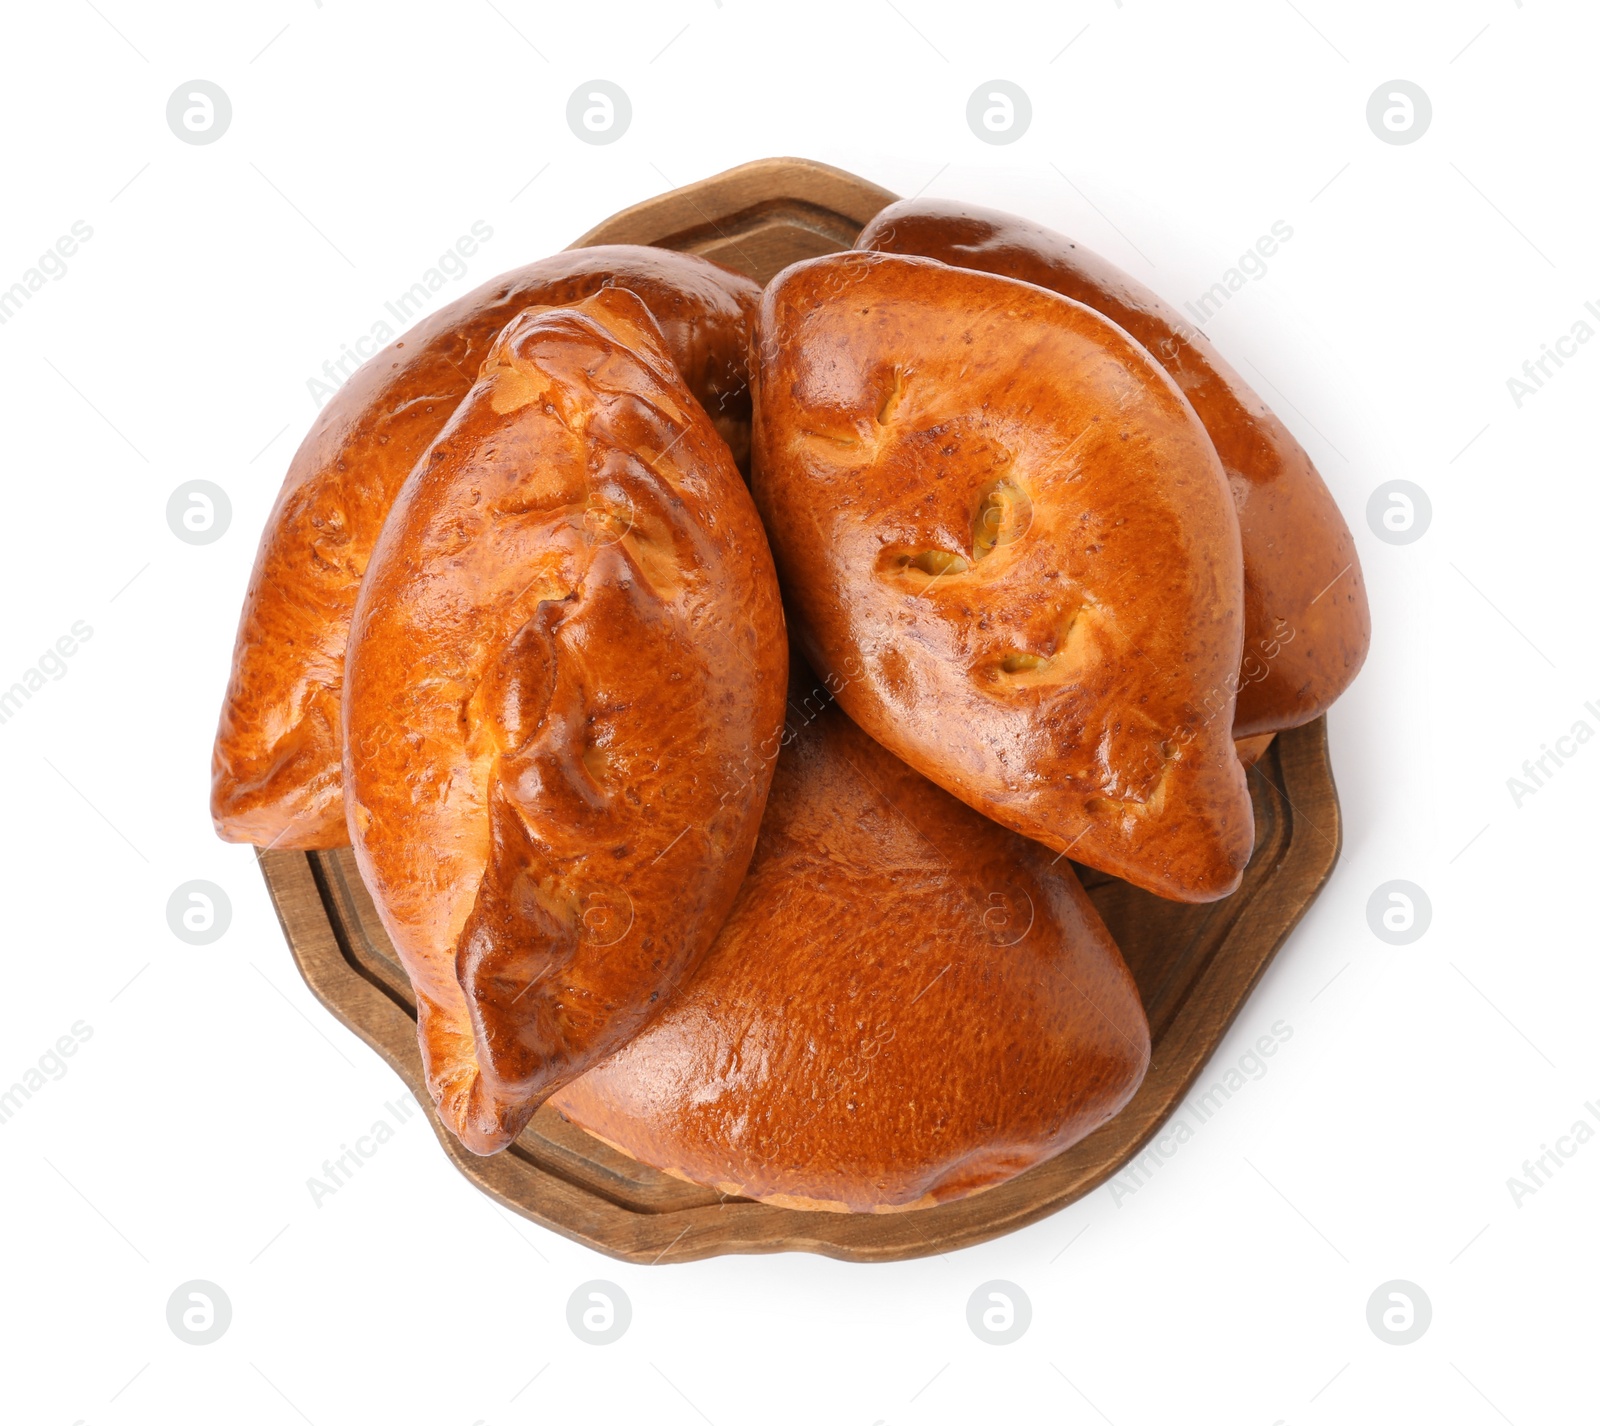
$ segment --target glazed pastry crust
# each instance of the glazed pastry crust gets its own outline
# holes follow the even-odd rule
[[[1239,739],[1301,725],[1325,711],[1358,674],[1370,642],[1370,611],[1355,542],[1329,490],[1303,448],[1261,398],[1193,325],[1153,292],[1086,248],[1039,224],[986,208],[936,199],[910,199],[888,206],[861,232],[858,247],[928,257],[1033,283],[1080,301],[1111,319],[1143,345],[1176,382],[1199,416],[1221,459],[1236,501],[1243,551],[1245,625],[1234,731]]]
[[[492,342],[511,319],[530,306],[571,304],[609,285],[627,286],[649,307],[684,378],[733,449],[748,448],[747,344],[759,288],[741,275],[693,255],[635,246],[609,246],[560,253],[497,278],[418,324],[360,368],[326,405],[295,456],[263,535],[245,598],[212,761],[212,816],[222,839],[283,848],[326,848],[347,844],[340,769],[342,738],[340,714],[345,647],[360,582],[397,490],[473,384]]]
[[[823,675],[840,678],[839,703],[868,733],[932,780],[1007,827],[1167,898],[1205,902],[1235,889],[1254,843],[1252,805],[1230,737],[1242,623],[1239,539],[1232,501],[1212,444],[1177,388],[1130,337],[1085,306],[1031,285],[916,258],[853,251],[798,264],[778,275],[765,291],[759,323],[753,481],[802,648]]]
[[[983,818],[905,766],[832,707],[827,683],[819,679],[809,700],[797,691],[755,855],[734,907],[704,964],[638,1039],[554,1096],[555,1107],[584,1129],[650,1166],[725,1192],[784,1206],[856,1212],[891,1212],[951,1201],[1006,1181],[1092,1132],[1130,1099],[1149,1064],[1149,1034],[1137,991],[1108,933],[1065,861]]]
[[[625,1042],[704,953],[729,909],[753,849],[782,720],[787,647],[772,558],[752,502],[723,442],[681,378],[648,309],[630,291],[610,287],[575,305],[524,312],[497,339],[478,381],[403,487],[372,558],[354,616],[345,683],[346,781],[351,836],[362,875],[417,993],[424,1071],[445,1123],[476,1153],[504,1148],[547,1094]]]

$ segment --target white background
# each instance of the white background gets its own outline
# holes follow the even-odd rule
[[[1597,742],[1516,807],[1505,781],[1600,699],[1593,625],[1596,343],[1518,409],[1505,381],[1600,300],[1592,86],[1600,23],[1581,3],[1076,0],[1040,7],[853,0],[780,7],[741,0],[635,5],[266,3],[230,6],[67,1],[6,9],[3,287],[80,218],[94,236],[0,333],[7,468],[0,685],[20,676],[77,619],[94,635],[0,732],[7,942],[0,1081],[9,1083],[81,1019],[93,1037],[0,1131],[5,1252],[0,1415],[23,1423],[522,1423],[568,1416],[672,1422],[1352,1422],[1593,1420],[1598,1140],[1518,1205],[1506,1183],[1600,1099],[1592,888]],[[1374,607],[1372,656],[1330,721],[1347,837],[1333,880],[1263,981],[1207,1076],[1212,1078],[1278,1019],[1294,1030],[1272,1063],[1130,1198],[1101,1191],[1022,1233],[947,1257],[869,1268],[795,1254],[643,1269],[612,1261],[496,1209],[454,1172],[419,1115],[339,1194],[314,1207],[305,1180],[381,1115],[400,1082],[299,983],[249,849],[215,841],[206,812],[209,746],[256,534],[314,406],[305,384],[478,218],[495,234],[438,300],[564,245],[623,205],[773,153],[820,158],[896,189],[989,202],[1068,231],[1177,302],[1201,293],[1280,218],[1295,236],[1208,328],[1311,450],[1356,531]],[[634,1303],[632,1328],[607,1348],[578,1342],[564,1316],[572,1289],[593,1277],[620,1283]],[[567,95],[597,76],[624,86],[635,115],[619,143],[586,147],[565,126]],[[179,1341],[164,1318],[171,1290],[194,1277],[221,1284],[234,1306],[229,1332],[206,1348]],[[233,125],[210,147],[182,145],[165,125],[167,96],[196,76],[227,90]],[[226,888],[234,922],[216,945],[189,947],[167,929],[168,894],[195,877]],[[999,76],[1032,96],[1033,126],[1011,146],[980,144],[964,119],[969,94]],[[1365,123],[1367,96],[1397,76],[1426,89],[1435,117],[1417,144],[1381,144]],[[167,496],[194,477],[220,483],[234,505],[226,537],[194,548],[168,531]],[[1368,930],[1367,897],[1394,877],[1425,887],[1434,917],[1422,940],[1393,948]],[[1402,477],[1430,493],[1433,525],[1412,545],[1380,543],[1364,515],[1373,488]],[[1034,1320],[1015,1346],[988,1346],[967,1328],[967,1297],[995,1277],[1027,1291]],[[1434,1320],[1413,1346],[1380,1342],[1365,1320],[1373,1288],[1399,1277],[1426,1290]]]

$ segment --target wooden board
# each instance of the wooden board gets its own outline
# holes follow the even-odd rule
[[[1034,1222],[1093,1190],[1132,1159],[1183,1099],[1286,936],[1320,890],[1337,857],[1341,832],[1323,719],[1275,739],[1251,769],[1258,843],[1240,891],[1209,907],[1168,903],[1094,871],[1079,872],[1123,952],[1142,993],[1152,1032],[1152,1064],[1141,1089],[1122,1113],[1071,1149],[1004,1184],[959,1202],[892,1215],[851,1215],[783,1209],[715,1193],[654,1171],[600,1143],[544,1107],[508,1151],[486,1159],[468,1154],[434,1117],[421,1075],[412,994],[348,850],[329,852],[268,851],[258,857],[294,958],[313,994],[390,1063],[426,1107],[445,1153],[470,1181],[506,1207],[602,1252],[636,1263],[678,1262],[729,1252],[811,1251],[860,1262],[904,1259],[970,1245]],[[849,246],[859,229],[895,195],[838,170],[800,159],[756,162],[626,210],[589,232],[575,247],[605,242],[651,243],[710,255],[763,281],[792,261]]]
[[[609,243],[638,243],[694,252],[744,273],[763,285],[790,263],[851,247],[863,226],[899,196],[841,170],[803,159],[770,159],[750,163],[626,209],[586,233],[572,246],[583,247]]]

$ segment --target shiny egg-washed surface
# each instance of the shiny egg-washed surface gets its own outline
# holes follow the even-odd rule
[[[340,706],[345,648],[359,584],[400,484],[475,382],[490,344],[513,317],[531,306],[570,304],[612,284],[633,290],[653,313],[682,376],[736,454],[748,448],[747,340],[760,289],[748,279],[694,255],[634,246],[603,246],[558,254],[500,276],[425,319],[361,367],[328,402],[295,455],[261,541],[244,603],[213,755],[212,816],[223,839],[284,848],[328,848],[348,842],[340,778]]]
[[[755,855],[732,911],[704,963],[637,1038],[551,1100],[574,1123],[646,1164],[722,1191],[790,1207],[878,1213],[950,1201],[1005,1181],[1075,1143],[1117,1112],[1135,1092],[1149,1063],[1149,1033],[1135,984],[1067,862],[979,815],[908,768],[831,706],[832,681],[798,685]]]
[[[403,487],[373,557],[354,615],[345,682],[346,790],[356,861],[418,997],[418,1031],[427,1081],[445,1122],[469,1149],[483,1154],[505,1147],[548,1093],[627,1041],[704,953],[728,911],[753,849],[783,718],[787,646],[772,559],[752,501],[726,446],[674,367],[670,351],[640,298],[613,286],[575,305],[525,312],[500,335],[477,382]]]
[[[911,199],[890,205],[869,223],[858,239],[859,247],[928,257],[1033,283],[1085,303],[1118,324],[1152,354],[1179,386],[1206,428],[1230,481],[1238,512],[1243,554],[1246,625],[1233,732],[1240,738],[1302,725],[1326,710],[1359,672],[1370,642],[1370,612],[1354,540],[1332,496],[1304,449],[1260,397],[1195,328],[1153,292],[1086,248],[1039,224],[984,208],[938,199]]]
[[[1120,329],[1085,306],[1032,285],[923,259],[852,251],[789,267],[765,289],[758,330],[752,480],[801,645],[822,674],[839,679],[838,702],[870,734],[932,780],[1007,827],[1161,895],[1194,902],[1234,890],[1253,846],[1252,806],[1230,735],[1242,624],[1239,534],[1228,486],[1206,433],[1170,378]]]

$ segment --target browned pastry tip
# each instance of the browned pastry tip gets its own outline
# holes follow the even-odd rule
[[[1263,733],[1235,739],[1235,749],[1241,765],[1248,769],[1254,766],[1265,754],[1276,736],[1276,733]]]
[[[752,488],[766,522],[800,646],[823,675],[840,679],[839,703],[867,732],[932,780],[1007,827],[1163,896],[1195,902],[1234,890],[1254,843],[1252,807],[1230,736],[1243,619],[1239,543],[1234,506],[1213,446],[1177,387],[1128,335],[1087,307],[1032,285],[923,259],[856,250],[789,267],[766,288],[759,318]]]
[[[736,454],[749,448],[748,336],[760,289],[741,275],[690,254],[633,246],[606,246],[564,252],[498,277],[419,323],[358,369],[323,408],[295,456],[264,532],[246,594],[212,759],[212,816],[220,837],[282,848],[326,848],[347,843],[340,776],[342,663],[357,591],[385,518],[401,484],[472,386],[492,342],[514,315],[533,306],[571,304],[607,286],[625,286],[648,306],[685,381]]]
[[[950,1201],[1003,1182],[1077,1142],[1122,1108],[1141,1082],[1151,1053],[1147,1023],[1131,975],[1067,862],[968,809],[891,755],[833,707],[829,682],[818,679],[808,696],[795,695],[755,855],[732,911],[705,962],[637,1039],[556,1094],[553,1103],[574,1123],[646,1164],[727,1193],[794,1208],[883,1213]]]
[[[1336,503],[1306,452],[1262,399],[1194,326],[1150,290],[1090,250],[1041,225],[984,207],[920,197],[889,205],[868,224],[857,241],[860,248],[923,256],[1030,282],[1071,297],[1108,317],[1144,345],[1177,383],[1206,428],[1227,474],[1236,504],[1243,549],[1245,628],[1233,733],[1240,738],[1299,726],[1324,712],[1356,676],[1370,642],[1370,612],[1355,544]]]
[[[782,719],[787,649],[775,574],[761,524],[728,449],[680,376],[650,311],[631,291],[611,286],[573,305],[532,309],[510,322],[483,363],[483,373],[404,485],[372,557],[355,612],[345,675],[346,784],[351,834],[360,870],[417,994],[424,1071],[445,1123],[478,1154],[504,1148],[547,1094],[625,1042],[704,953],[730,907],[755,841]]]

